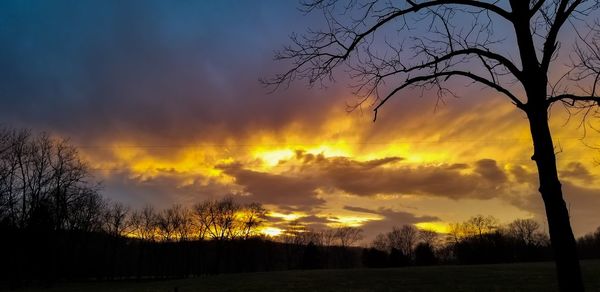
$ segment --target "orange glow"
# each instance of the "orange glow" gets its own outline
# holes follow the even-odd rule
[[[330,223],[327,224],[328,226],[333,227],[345,226],[354,227],[359,227],[370,221],[377,220],[381,220],[381,216],[353,216],[343,215],[339,215],[329,219]]]
[[[285,230],[275,227],[265,227],[260,230],[260,233],[271,237],[276,237],[281,235],[284,231]]]
[[[293,221],[305,216],[307,215],[304,213],[288,213],[288,214],[276,212],[269,212],[267,216],[275,218],[280,218],[286,221]]]
[[[446,234],[450,232],[449,224],[444,222],[421,222],[414,225],[418,228],[418,229],[434,231],[434,232],[442,234]]]
[[[235,178],[225,173],[220,166],[237,163],[244,169],[270,174],[282,174],[289,178],[299,174],[304,162],[296,159],[297,151],[324,157],[345,157],[357,162],[396,157],[403,159],[380,166],[387,170],[458,164],[472,164],[481,159],[494,159],[511,180],[517,179],[511,170],[518,167],[535,173],[535,166],[531,161],[531,144],[527,122],[508,104],[493,101],[485,103],[473,110],[458,115],[444,109],[427,120],[418,114],[388,129],[389,124],[373,124],[367,119],[341,111],[333,111],[327,121],[317,126],[294,122],[277,130],[259,129],[243,138],[228,137],[225,144],[222,138],[212,140],[208,137],[201,141],[195,141],[188,146],[157,148],[137,146],[134,140],[114,141],[103,156],[95,156],[92,149],[81,150],[92,168],[103,170],[102,175],[115,171],[124,171],[133,179],[141,181],[164,177],[177,181],[176,187],[192,186],[197,189],[213,183],[227,190],[215,196],[230,193],[245,195],[243,187],[237,184]],[[340,190],[320,188],[314,191],[327,202],[311,211],[281,211],[287,209],[269,205],[268,217],[285,221],[302,221],[302,217],[328,218],[327,226],[362,226],[371,221],[385,219],[376,213],[379,209],[401,209],[406,212],[438,217],[440,221],[414,224],[419,228],[447,234],[449,223],[480,213],[490,214],[507,222],[529,211],[510,204],[522,199],[515,194],[525,193],[522,186],[515,186],[506,196],[513,196],[502,205],[483,200],[469,202],[411,193],[381,193],[366,197],[352,195]],[[592,167],[597,153],[584,148],[573,125],[563,128],[559,112],[553,117],[555,141],[566,150],[558,155],[559,169],[573,162],[582,162],[593,176],[600,174],[600,168]],[[261,234],[276,236],[285,230],[268,222]],[[375,213],[348,212],[343,206],[363,207]],[[461,174],[473,174],[473,168],[461,170]],[[486,111],[486,118],[482,118],[478,111]],[[583,186],[583,181],[574,182]],[[187,196],[185,203],[192,201]]]
[[[292,158],[294,155],[294,151],[290,149],[280,149],[276,150],[264,150],[266,151],[256,150],[254,156],[263,161],[264,164],[269,167],[272,167],[278,164],[280,161]]]

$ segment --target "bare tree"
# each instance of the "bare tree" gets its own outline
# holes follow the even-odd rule
[[[166,209],[159,213],[156,217],[156,225],[158,233],[162,240],[168,242],[173,240],[177,230],[179,221],[178,219],[179,205],[174,205],[172,208]]]
[[[472,217],[464,223],[465,227],[468,231],[467,230],[469,236],[476,235],[480,237],[487,233],[490,233],[497,229],[499,224],[497,219],[492,216],[477,215]]]
[[[242,237],[246,239],[252,236],[256,236],[259,228],[264,221],[266,216],[266,210],[261,204],[257,203],[251,203],[245,206],[240,219],[241,221]]]
[[[403,238],[401,248],[402,252],[409,257],[412,257],[414,249],[418,239],[419,234],[419,230],[415,226],[411,225],[403,225],[400,229],[400,236]]]
[[[419,232],[418,236],[421,242],[426,244],[431,247],[435,247],[437,245],[440,235],[439,237],[440,234],[432,230],[420,229]]]
[[[129,220],[128,216],[130,212],[130,208],[119,202],[112,202],[114,203],[109,203],[103,213],[103,223],[105,232],[115,237],[127,235],[126,234],[130,226],[131,221]]]
[[[192,213],[189,209],[178,204],[174,204],[171,208],[166,209],[156,215],[156,223],[157,231],[163,241],[174,241],[172,240],[186,241],[191,238],[194,232],[194,226],[195,228],[194,219]]]
[[[5,153],[8,153],[11,147],[10,143],[11,141],[10,132],[5,129],[0,129],[0,225],[5,224],[5,221],[8,217],[10,207],[12,204],[9,198],[9,192],[8,190],[9,186],[8,181],[11,174],[11,167],[6,158]]]
[[[541,196],[544,201],[551,240],[555,253],[559,286],[562,291],[582,291],[583,287],[576,249],[576,244],[558,176],[554,146],[549,125],[548,112],[554,103],[559,102],[567,107],[582,110],[585,118],[590,112],[595,113],[600,100],[596,90],[600,74],[597,34],[579,34],[580,45],[576,45],[573,66],[563,77],[550,78],[550,70],[556,62],[560,46],[559,34],[566,24],[580,22],[600,7],[599,0],[516,0],[494,1],[459,0],[388,1],[368,0],[311,0],[302,5],[307,13],[318,10],[323,13],[328,27],[323,30],[315,29],[302,36],[292,35],[292,43],[276,55],[276,59],[291,61],[291,68],[269,80],[262,80],[267,84],[277,86],[299,79],[307,80],[311,85],[333,81],[336,69],[343,68],[349,72],[359,101],[353,107],[358,107],[366,102],[372,104],[375,118],[382,106],[401,91],[411,88],[436,91],[440,100],[455,93],[445,86],[450,79],[460,78],[491,89],[504,96],[528,117],[534,152],[532,158],[537,165]],[[514,40],[519,59],[506,55],[506,42]],[[501,21],[513,29],[501,35],[493,26]],[[394,41],[391,33],[401,40]]]
[[[131,216],[131,225],[134,231],[133,234],[138,237],[144,240],[153,241],[156,239],[157,227],[157,217],[156,213],[154,209],[151,205],[147,205],[141,210],[135,211]]]
[[[324,246],[323,236],[322,232],[320,232],[309,228],[304,230],[304,231],[297,234],[298,240],[296,241],[300,244],[305,246],[311,244],[315,246]]]
[[[59,223],[55,220],[50,213],[51,204],[49,190],[49,183],[52,179],[53,174],[51,170],[50,159],[52,148],[52,144],[50,139],[46,133],[33,137],[25,144],[19,156],[19,166],[21,174],[22,202],[22,211],[21,209],[22,225],[34,228],[53,228]]]
[[[498,221],[495,217],[491,216],[476,215],[463,222],[450,223],[449,228],[448,240],[453,243],[457,243],[461,240],[468,237],[476,237],[482,238],[484,234],[490,233],[498,229],[499,225]]]
[[[516,219],[507,226],[508,233],[514,238],[521,241],[527,245],[535,245],[539,243],[538,241],[540,238],[540,227],[539,223],[532,219]]]
[[[207,229],[209,225],[210,216],[208,210],[209,205],[205,203],[198,203],[193,206],[194,221],[193,226],[195,227],[198,239],[202,240],[207,238],[208,234],[207,233]]]
[[[216,240],[224,240],[233,238],[238,236],[241,230],[236,217],[241,209],[240,205],[234,202],[234,201],[231,197],[227,197],[220,200],[207,201],[196,205],[195,210],[201,225],[203,225],[204,231],[209,238]]]
[[[386,234],[382,233],[379,233],[372,242],[371,245],[371,247],[381,251],[387,251],[389,248]]]
[[[401,251],[405,256],[412,257],[413,251],[418,239],[419,232],[417,228],[412,225],[403,225],[401,228],[395,227],[387,234],[390,249],[391,247]]]
[[[19,221],[18,219],[19,211],[18,202],[19,202],[17,190],[18,188],[16,179],[18,175],[17,160],[15,159],[14,150],[16,144],[20,144],[22,140],[26,139],[28,133],[24,131],[16,132],[18,131],[7,129],[2,129],[0,132],[0,222],[12,227],[16,227]]]
[[[335,236],[339,245],[344,248],[349,247],[355,244],[363,238],[362,229],[355,227],[345,226],[335,228]]]
[[[447,241],[454,244],[459,243],[460,239],[464,237],[464,235],[462,231],[462,224],[460,223],[450,223],[449,226],[449,231],[447,237]]]
[[[0,131],[0,220],[13,227],[20,228],[40,228],[58,230],[74,228],[82,230],[94,230],[99,227],[102,199],[97,195],[98,186],[90,183],[90,175],[86,166],[79,157],[76,149],[65,140],[52,139],[47,134],[33,135],[27,130],[11,130],[5,129]]]
[[[327,246],[327,247],[335,245],[336,238],[336,234],[335,230],[330,228],[326,228],[321,231],[321,238],[323,246]]]
[[[193,235],[195,227],[194,222],[193,215],[191,211],[187,208],[180,205],[176,205],[172,208],[175,214],[173,223],[175,231],[177,238],[181,241],[186,241],[190,239]]]
[[[100,231],[102,227],[102,212],[106,205],[106,201],[102,198],[97,189],[85,187],[82,187],[73,191],[75,192],[74,199],[70,204],[69,213],[66,220],[66,230],[77,230],[89,232],[92,231]]]
[[[77,150],[67,142],[69,140],[60,140],[52,141],[48,141],[52,146],[49,155],[49,163],[50,167],[48,170],[51,174],[48,183],[49,199],[52,203],[54,212],[53,216],[55,221],[56,229],[62,229],[65,221],[69,213],[69,203],[77,200],[76,196],[81,194],[72,190],[88,183],[86,181],[89,176],[86,164],[79,158]]]
[[[280,238],[283,242],[292,245],[297,246],[304,245],[304,239],[302,234],[308,232],[308,230],[306,226],[302,224],[299,220],[294,220],[287,223],[283,234]]]

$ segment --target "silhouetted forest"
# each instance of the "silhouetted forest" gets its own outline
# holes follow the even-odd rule
[[[374,267],[396,267],[414,265],[499,263],[549,260],[553,258],[548,237],[539,223],[530,219],[519,219],[503,226],[493,217],[475,216],[465,222],[452,224],[449,233],[442,234],[408,225],[396,227],[386,233],[379,234],[368,246],[364,245],[362,230],[353,226],[312,230],[298,221],[291,221],[280,236],[270,237],[261,234],[268,212],[258,203],[240,204],[231,197],[200,202],[190,207],[178,205],[159,210],[149,205],[136,211],[121,203],[107,200],[100,195],[100,188],[91,178],[88,168],[68,141],[53,139],[46,135],[34,135],[25,130],[1,130],[0,135],[0,256],[0,280],[9,282],[13,289],[31,283],[50,285],[58,280],[154,279],[184,277],[222,273],[306,269]],[[600,258],[600,229],[578,240],[581,258]]]

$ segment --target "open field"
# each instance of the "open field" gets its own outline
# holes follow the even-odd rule
[[[129,291],[177,291],[181,292],[194,291],[557,291],[553,262],[540,263],[461,266],[416,267],[389,269],[320,270],[217,275],[191,279],[139,282],[129,281],[90,283],[73,283],[60,285],[51,289],[30,289],[25,291],[108,291],[112,292]],[[600,261],[582,261],[587,291],[600,291]]]

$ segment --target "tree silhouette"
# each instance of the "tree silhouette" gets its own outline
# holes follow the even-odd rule
[[[241,219],[241,229],[242,237],[246,239],[257,234],[252,234],[257,231],[256,227],[260,226],[265,220],[266,215],[267,211],[261,204],[257,203],[252,203],[246,206],[246,211],[242,212]]]
[[[508,233],[516,239],[521,241],[527,245],[536,244],[542,236],[539,235],[542,234],[539,230],[541,225],[532,219],[516,219],[508,225]]]
[[[192,221],[195,223],[199,239],[204,239],[208,238],[221,241],[229,239],[247,239],[258,235],[259,228],[264,223],[266,215],[266,209],[259,203],[240,204],[234,201],[233,197],[225,197],[219,200],[211,200],[198,203],[194,205],[193,210],[194,217]]]
[[[439,238],[439,234],[436,232],[432,230],[428,230],[424,229],[425,230],[419,230],[419,236],[418,236],[421,242],[430,246],[435,246]]]
[[[172,241],[176,235],[178,220],[178,205],[176,205],[171,208],[163,210],[157,215],[157,219],[156,223],[160,236],[163,241]]]
[[[357,242],[362,239],[362,229],[355,227],[345,226],[335,228],[335,237],[337,238],[339,245],[344,248],[349,247],[353,245]]]
[[[98,231],[101,227],[101,211],[105,203],[99,194],[97,186],[90,182],[90,174],[85,164],[79,157],[76,149],[65,140],[52,139],[47,134],[33,135],[28,130],[0,129],[0,222],[14,228],[26,229],[28,228],[43,229],[47,231],[76,230],[85,231]]]
[[[186,241],[190,240],[194,233],[199,230],[195,230],[193,214],[189,208],[180,205],[176,205],[172,207],[175,216],[173,222],[175,229],[176,235],[180,241]]]
[[[415,260],[415,264],[418,265],[432,265],[436,263],[436,258],[432,245],[431,245],[427,243],[419,243],[415,248],[414,252]]]
[[[480,237],[484,234],[493,232],[498,226],[498,220],[492,216],[477,215],[470,218],[465,224],[467,228],[471,234],[469,235],[476,235]]]
[[[102,220],[104,227],[105,232],[115,237],[122,236],[126,235],[126,230],[129,228],[130,220],[127,221],[130,208],[119,202],[114,202],[108,204],[103,212],[102,216]]]
[[[374,239],[371,243],[372,248],[373,248],[380,251],[387,251],[389,246],[388,241],[388,237],[383,233],[379,233]]]
[[[403,90],[413,88],[436,90],[439,98],[455,94],[446,86],[448,79],[459,78],[488,87],[505,96],[528,117],[534,152],[532,157],[538,169],[540,192],[545,205],[552,245],[554,249],[560,290],[579,291],[583,289],[575,242],[557,171],[555,152],[548,120],[549,108],[556,102],[580,111],[587,117],[599,101],[595,88],[600,78],[597,34],[578,34],[581,45],[576,45],[571,70],[555,81],[550,83],[549,72],[556,60],[560,45],[557,37],[566,24],[580,21],[600,7],[600,0],[517,0],[495,1],[462,0],[394,1],[362,0],[312,0],[301,5],[307,13],[317,10],[322,12],[328,27],[324,30],[310,30],[304,35],[292,35],[292,44],[276,54],[276,59],[291,61],[291,69],[262,82],[277,87],[298,79],[307,80],[310,85],[334,81],[336,69],[342,66],[349,72],[355,92],[360,98],[354,108],[371,100],[376,120],[378,111],[388,100]],[[505,44],[507,40],[514,40],[519,57],[516,61],[502,53],[507,51]],[[511,31],[497,37],[493,23],[501,23],[509,25]],[[415,37],[404,37],[412,32]],[[385,45],[387,50],[377,50]]]
[[[418,237],[419,233],[418,229],[412,225],[404,225],[401,227],[394,227],[387,235],[388,244],[390,249],[396,249],[400,251],[409,258],[413,256],[413,249],[417,242]]]
[[[147,205],[141,210],[139,210],[133,213],[130,219],[132,223],[130,223],[134,230],[134,234],[143,240],[152,241],[156,239],[157,221],[157,215],[154,209],[151,205]]]

